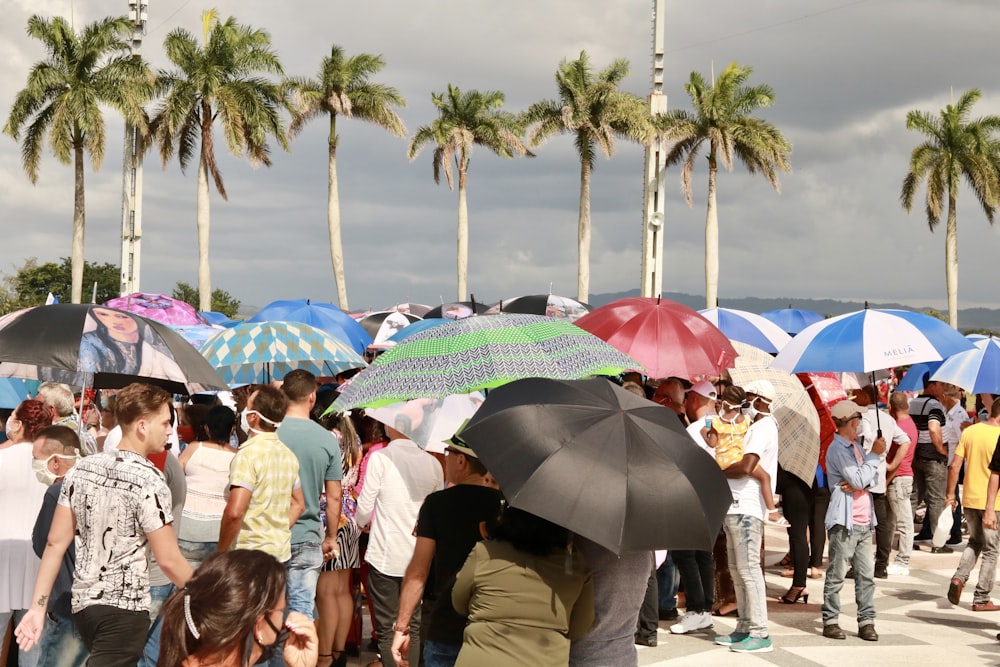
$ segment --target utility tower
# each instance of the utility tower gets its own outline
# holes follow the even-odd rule
[[[142,193],[142,139],[139,129],[125,122],[123,165],[121,255],[120,268],[121,272],[120,294],[124,296],[140,291],[140,268]],[[129,0],[129,17],[134,27],[131,45],[132,56],[140,56],[142,40],[146,28],[148,0]]]
[[[641,296],[658,296],[662,292],[663,236],[665,192],[664,181],[664,162],[666,151],[665,142],[656,139],[645,148],[644,193],[644,204],[641,225],[642,235]],[[653,0],[653,48],[652,89],[649,99],[650,111],[654,114],[667,112],[667,97],[663,91],[664,31],[665,0]]]

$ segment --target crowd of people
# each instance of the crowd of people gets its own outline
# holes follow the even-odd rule
[[[305,371],[293,371],[277,383],[239,388],[229,404],[212,394],[180,402],[159,387],[137,383],[95,398],[75,397],[68,386],[48,381],[7,416],[0,460],[0,627],[13,621],[20,667],[270,665],[341,667],[360,644],[363,594],[381,666],[572,665],[582,667],[635,666],[637,645],[655,645],[662,620],[673,634],[711,631],[714,616],[736,614],[736,629],[713,640],[737,654],[771,652],[762,558],[763,529],[768,521],[787,526],[789,551],[779,565],[792,584],[777,603],[808,602],[810,579],[822,579],[822,636],[843,641],[840,595],[846,579],[854,579],[857,637],[876,642],[875,579],[907,575],[913,548],[944,554],[969,537],[945,596],[956,605],[978,561],[972,611],[1000,610],[991,598],[998,548],[996,498],[1000,481],[1000,401],[980,395],[981,413],[968,413],[961,389],[933,381],[915,399],[894,391],[883,410],[876,387],[868,385],[825,409],[833,431],[820,448],[812,484],[780,468],[776,391],[770,382],[669,378],[656,381],[633,374],[612,380],[674,412],[692,442],[717,462],[733,497],[712,551],[627,552],[621,556],[532,514],[509,506],[474,450],[456,433],[436,455],[409,439],[400,423],[382,424],[361,412],[323,416],[338,390]],[[683,588],[685,612],[676,608]]]

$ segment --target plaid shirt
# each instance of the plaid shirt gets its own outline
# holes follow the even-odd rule
[[[252,495],[243,519],[243,523],[233,548],[255,549],[271,554],[281,563],[288,561],[291,555],[289,518],[292,491],[300,487],[298,459],[279,439],[277,433],[265,433],[255,435],[240,446],[232,462],[230,472],[230,485],[248,489]]]

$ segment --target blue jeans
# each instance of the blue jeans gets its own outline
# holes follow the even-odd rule
[[[665,561],[656,569],[656,575],[658,594],[658,602],[659,610],[671,610],[676,609],[676,596],[679,586],[679,573],[675,567],[670,553],[668,552]]]
[[[291,545],[291,557],[285,564],[287,575],[287,603],[290,610],[302,613],[311,620],[315,620],[315,602],[316,588],[323,562],[321,543],[301,543]]]
[[[836,525],[828,531],[829,553],[829,566],[825,576],[822,616],[824,625],[839,624],[840,606],[839,592],[843,586],[846,572],[849,562],[853,564],[855,596],[857,605],[857,619],[859,628],[869,624],[874,624],[875,615],[874,600],[874,576],[873,531],[871,526],[854,526],[850,534],[844,526]]]
[[[206,558],[217,550],[217,542],[197,542],[181,539],[177,540],[180,552],[189,563],[193,569],[197,569]]]
[[[0,632],[6,632],[9,623],[16,627],[21,620],[26,610],[14,610],[0,613]],[[37,645],[30,650],[26,652],[18,650],[18,661],[19,667],[35,667],[39,664],[38,660],[39,648]],[[17,645],[12,642],[12,650]]]
[[[424,667],[454,667],[458,657],[462,644],[455,645],[431,640],[425,640],[423,647],[423,655]]]
[[[735,629],[735,633],[747,633],[753,637],[768,637],[767,623],[766,590],[760,560],[764,524],[761,520],[749,515],[730,514],[725,517],[723,525],[726,536],[729,567],[735,591],[738,611],[738,621]]]
[[[162,620],[161,610],[164,604],[175,589],[175,585],[171,584],[150,587],[151,602],[150,609],[150,618],[152,623],[147,636],[147,640],[143,650],[143,654],[138,663],[138,667],[156,667],[160,649],[160,640]]]
[[[51,614],[46,614],[45,624],[38,648],[38,664],[47,667],[83,667],[89,655],[73,622],[71,617],[62,618]]]

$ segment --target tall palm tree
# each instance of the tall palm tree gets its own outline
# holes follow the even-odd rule
[[[329,56],[322,59],[318,79],[292,78],[285,83],[291,95],[292,120],[288,132],[293,138],[306,123],[323,114],[329,115],[328,156],[328,224],[330,240],[330,250],[340,309],[347,310],[349,306],[346,287],[336,164],[336,154],[340,139],[336,129],[337,117],[353,118],[372,123],[400,138],[406,134],[405,126],[393,107],[405,107],[405,101],[395,88],[370,81],[370,77],[381,70],[385,64],[381,55],[361,54],[347,58],[341,47],[334,45]]]
[[[144,60],[131,55],[128,39],[132,36],[133,24],[126,17],[106,18],[87,25],[77,35],[62,17],[46,18],[34,14],[27,22],[27,34],[43,43],[48,57],[32,66],[25,86],[16,97],[2,132],[21,141],[22,164],[32,184],[37,182],[43,144],[46,137],[55,157],[64,164],[74,164],[74,200],[71,263],[71,302],[81,302],[84,262],[85,207],[84,170],[85,153],[89,153],[95,172],[103,161],[106,135],[102,103],[115,108],[132,124],[141,128],[147,127],[142,105],[152,96],[155,78]]]
[[[908,174],[904,179],[900,197],[903,208],[910,213],[915,195],[922,184],[926,183],[926,212],[929,228],[933,232],[941,217],[942,202],[947,198],[947,218],[945,248],[946,286],[950,326],[957,328],[958,259],[957,254],[957,199],[960,182],[964,179],[975,194],[988,220],[992,225],[1000,193],[1000,143],[997,133],[1000,128],[1000,117],[990,115],[970,120],[972,107],[982,94],[976,88],[963,93],[957,103],[947,105],[937,117],[917,109],[907,113],[906,129],[921,132],[928,139],[912,150]]]
[[[707,148],[709,172],[708,195],[705,234],[706,308],[717,306],[719,263],[719,237],[716,186],[718,165],[720,161],[727,170],[732,171],[735,156],[752,175],[760,172],[777,192],[781,190],[777,172],[790,170],[789,157],[792,145],[772,123],[751,115],[755,110],[772,105],[776,96],[768,85],[750,86],[746,83],[753,69],[733,61],[716,80],[709,84],[698,72],[692,72],[684,87],[691,98],[694,109],[692,113],[682,110],[671,110],[657,119],[665,138],[672,142],[665,159],[667,167],[683,162],[682,186],[688,206],[692,205],[691,176],[695,160],[702,148]]]
[[[468,240],[467,178],[473,146],[479,145],[508,160],[516,155],[531,155],[522,139],[523,125],[516,115],[501,109],[505,99],[503,92],[470,90],[463,93],[459,87],[449,84],[446,93],[432,93],[432,100],[440,115],[430,124],[418,128],[409,145],[408,156],[411,162],[427,144],[434,144],[433,169],[435,183],[439,183],[443,171],[450,189],[454,189],[453,161],[457,170],[458,184],[458,227],[457,236],[458,300],[467,300]]]
[[[590,199],[591,180],[598,149],[608,158],[614,154],[617,137],[639,142],[648,140],[650,133],[650,115],[646,104],[638,97],[620,90],[618,86],[630,73],[627,59],[617,59],[596,75],[584,50],[576,60],[560,62],[556,77],[559,100],[546,100],[533,104],[525,113],[524,118],[530,125],[527,145],[535,147],[557,134],[573,134],[581,165],[578,228],[578,300],[587,301],[589,297],[591,230]]]
[[[164,168],[176,150],[183,171],[195,155],[198,159],[197,202],[199,309],[211,310],[211,279],[209,261],[210,204],[209,174],[223,200],[228,198],[215,156],[213,132],[215,121],[219,121],[230,152],[235,155],[245,155],[252,165],[271,165],[267,140],[272,136],[287,150],[287,140],[279,112],[283,102],[281,85],[266,78],[265,74],[281,75],[283,70],[266,31],[239,24],[233,16],[221,23],[214,10],[203,13],[203,42],[200,46],[195,36],[181,28],[171,31],[164,40],[165,53],[176,69],[159,73],[159,85],[164,98],[151,122]]]

